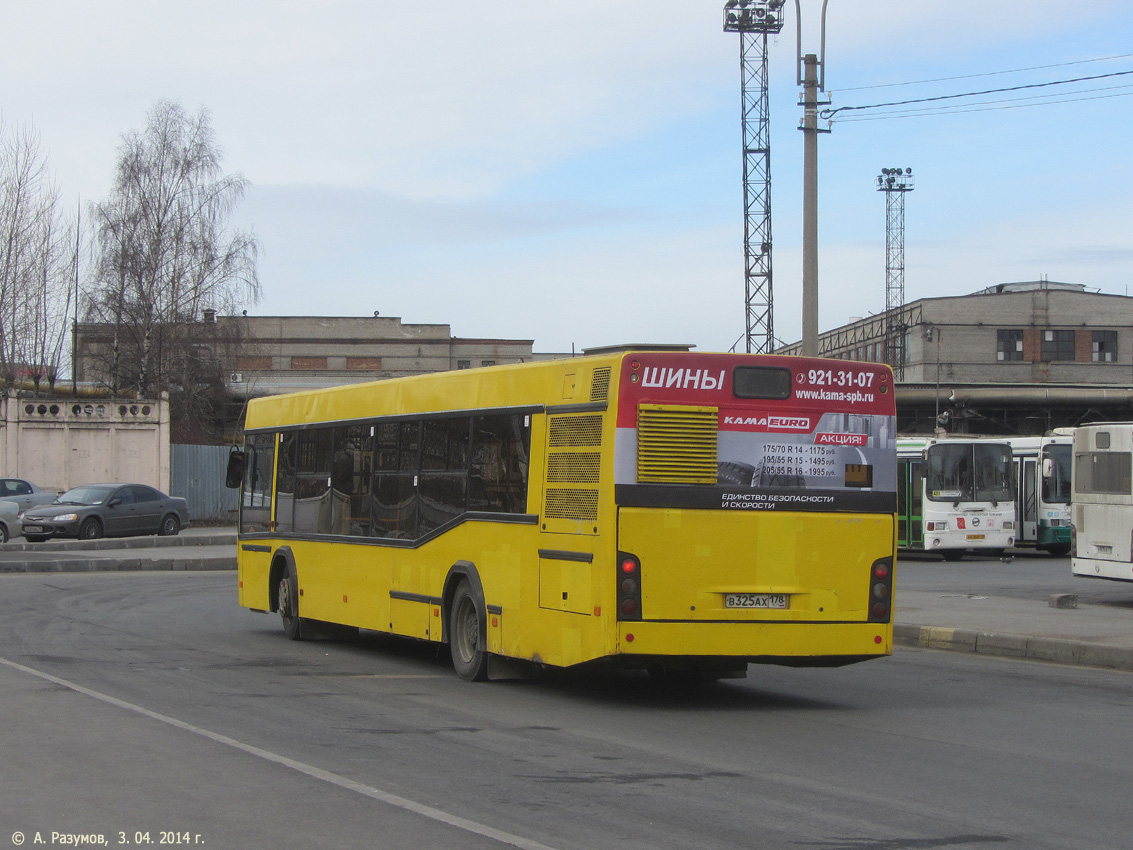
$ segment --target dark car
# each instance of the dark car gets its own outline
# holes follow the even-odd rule
[[[65,492],[52,504],[30,509],[24,512],[21,523],[23,535],[28,542],[37,542],[56,537],[91,539],[149,534],[174,535],[190,523],[186,499],[169,496],[147,485],[109,483],[84,485]]]

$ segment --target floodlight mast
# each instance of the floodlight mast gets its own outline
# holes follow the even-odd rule
[[[906,338],[908,327],[904,311],[905,297],[904,275],[905,267],[904,251],[905,239],[905,195],[915,188],[912,168],[883,168],[880,175],[876,178],[877,190],[886,194],[886,298],[884,354],[886,363],[892,367],[896,378],[902,381],[904,365],[907,359]]]
[[[728,0],[724,7],[723,26],[725,32],[738,32],[740,37],[741,97],[743,157],[745,288],[745,333],[747,353],[771,353],[774,349],[773,316],[772,249],[767,35],[781,32],[783,24],[782,8],[785,0]]]

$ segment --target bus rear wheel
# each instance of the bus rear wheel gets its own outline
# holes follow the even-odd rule
[[[487,678],[488,656],[481,637],[485,633],[484,604],[466,581],[462,581],[455,591],[449,614],[449,643],[454,669],[461,678],[470,681],[482,681]]]
[[[944,549],[939,551],[944,561],[958,561],[963,557],[965,550],[961,549]]]

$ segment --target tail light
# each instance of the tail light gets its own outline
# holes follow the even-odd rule
[[[641,568],[639,559],[634,555],[619,551],[617,565],[617,620],[622,621],[641,621]]]
[[[890,622],[892,613],[893,565],[893,558],[884,558],[874,562],[871,568],[868,622]]]

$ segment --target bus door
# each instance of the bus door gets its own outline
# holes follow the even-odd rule
[[[1037,471],[1037,457],[1026,457],[1020,460],[1021,474],[1019,493],[1019,499],[1017,503],[1018,536],[1019,542],[1035,542],[1038,536]]]
[[[923,496],[922,492],[921,459],[899,459],[898,464],[898,545],[903,548],[923,548],[924,540],[922,516]]]

